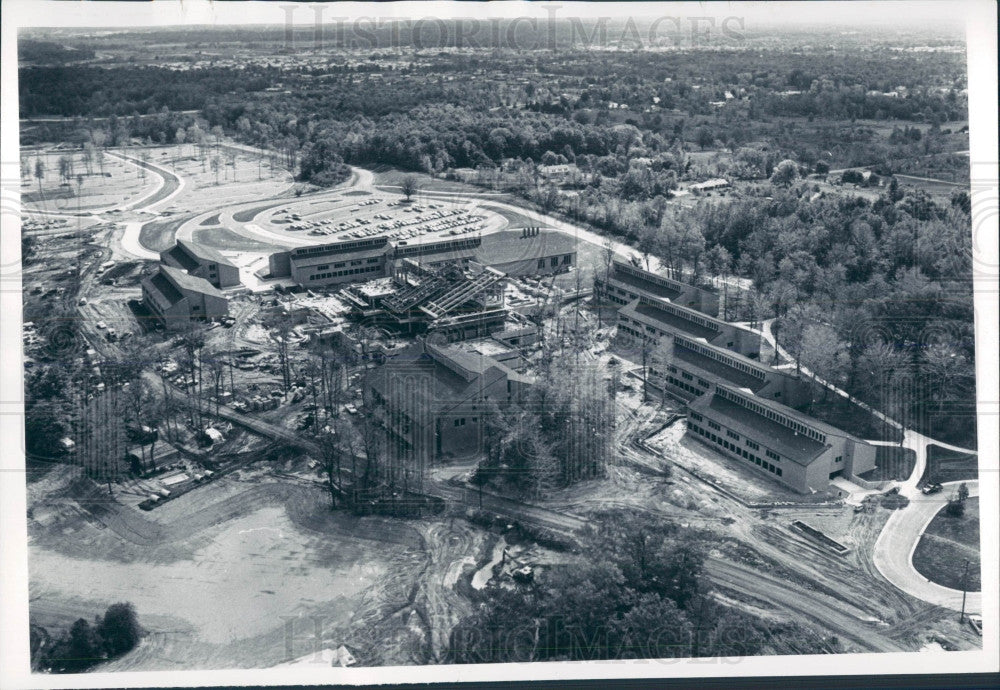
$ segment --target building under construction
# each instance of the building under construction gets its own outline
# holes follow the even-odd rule
[[[339,296],[351,306],[353,315],[375,324],[384,325],[404,334],[436,333],[449,342],[485,336],[503,329],[508,315],[504,297],[505,274],[495,269],[471,261],[464,264],[448,263],[434,268],[407,259],[395,279],[400,287],[393,294],[366,295],[353,287],[342,290]]]

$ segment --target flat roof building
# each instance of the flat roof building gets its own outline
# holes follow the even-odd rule
[[[299,285],[311,287],[364,281],[386,275],[386,254],[389,246],[385,236],[302,247],[273,254],[268,258],[271,278],[290,277]]]
[[[216,287],[203,278],[190,275],[179,269],[172,266],[161,264],[155,274],[142,280],[143,305],[168,329],[183,329],[193,320],[215,320],[228,315],[228,300]]]
[[[269,274],[271,278],[291,277],[297,284],[309,287],[364,281],[383,276],[396,276],[406,269],[407,261],[429,269],[449,264],[479,263],[511,276],[547,275],[567,271],[577,262],[576,240],[560,232],[535,228],[523,228],[475,236],[467,236],[428,241],[391,241],[384,235],[368,238],[303,247],[274,253],[269,258]]]
[[[688,403],[688,432],[727,457],[738,459],[746,466],[765,474],[800,493],[809,493],[827,490],[830,480],[838,476],[853,477],[875,468],[876,447],[867,442],[783,405],[755,396],[751,390],[717,384],[702,395]]]
[[[600,300],[620,306],[624,306],[641,297],[657,300],[663,300],[699,311],[717,318],[719,311],[719,297],[713,291],[698,287],[642,269],[625,262],[614,260],[607,276],[599,275],[595,276],[595,289]]]
[[[174,246],[160,253],[160,261],[165,265],[184,270],[190,275],[202,278],[218,288],[232,287],[240,284],[239,269],[219,252],[213,248],[194,242],[178,239]]]
[[[696,339],[702,339],[711,344],[754,358],[760,355],[760,334],[756,332],[662,299],[641,296],[619,310],[617,331],[620,344],[635,348],[654,347],[665,336],[677,334]]]
[[[648,382],[685,401],[689,401],[703,394],[715,385],[720,383],[750,390],[757,396],[781,402],[792,407],[798,407],[811,402],[812,383],[787,371],[776,369],[758,361],[699,339],[675,333],[664,337],[650,358]]]
[[[512,276],[525,276],[548,275],[567,271],[576,264],[577,250],[577,241],[572,237],[559,231],[532,227],[514,229],[484,235],[480,246],[476,252],[476,261]]]

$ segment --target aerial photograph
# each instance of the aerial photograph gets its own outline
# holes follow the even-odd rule
[[[399,17],[335,18],[334,7],[286,5],[250,22],[120,26],[93,10],[90,24],[22,27],[16,34],[19,177],[4,180],[19,196],[22,366],[28,618],[24,632],[32,673],[392,667],[540,662],[957,652],[983,650],[984,566],[981,556],[973,192],[970,186],[969,69],[964,21],[864,22],[763,21],[721,4],[695,17],[606,7],[581,18],[549,11],[546,20]]]

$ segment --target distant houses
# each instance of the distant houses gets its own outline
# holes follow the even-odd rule
[[[723,178],[714,178],[702,182],[691,184],[688,188],[691,192],[698,193],[711,191],[724,188],[730,185],[729,181]]]

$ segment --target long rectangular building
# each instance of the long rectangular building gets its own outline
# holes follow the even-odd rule
[[[576,262],[577,252],[575,239],[558,231],[535,228],[523,228],[473,236],[458,237],[422,242],[404,240],[391,242],[385,235],[303,247],[273,253],[269,258],[269,273],[271,278],[291,278],[301,286],[312,287],[365,281],[381,277],[398,275],[408,263],[416,263],[423,267],[434,268],[449,264],[465,264],[475,262],[512,276],[548,275],[569,270]]]
[[[597,275],[594,282],[597,297],[603,301],[622,306],[642,297],[654,300],[662,300],[699,311],[713,317],[717,317],[719,313],[719,299],[717,294],[709,290],[684,283],[637,267],[625,262],[614,260],[607,276]]]
[[[664,337],[676,334],[696,339],[702,339],[711,344],[754,358],[758,357],[760,352],[760,334],[754,331],[716,318],[687,307],[645,296],[640,296],[618,311],[618,339],[623,346],[636,348],[653,347]]]
[[[303,247],[273,254],[269,258],[270,275],[274,278],[291,277],[298,285],[309,286],[333,285],[351,282],[361,282],[386,275],[386,255],[389,248],[387,237],[381,236],[369,238]]]
[[[830,479],[842,475],[849,478],[875,468],[876,447],[867,442],[785,406],[728,385],[717,384],[702,395],[688,403],[688,432],[727,457],[738,459],[746,466],[761,472],[801,493],[810,493],[827,490]]]
[[[692,337],[674,333],[664,337],[649,365],[649,383],[665,390],[685,401],[689,401],[703,394],[717,384],[724,384],[751,391],[757,396],[781,402],[792,407],[798,407],[811,401],[812,384],[787,371],[775,369],[754,359]]]

